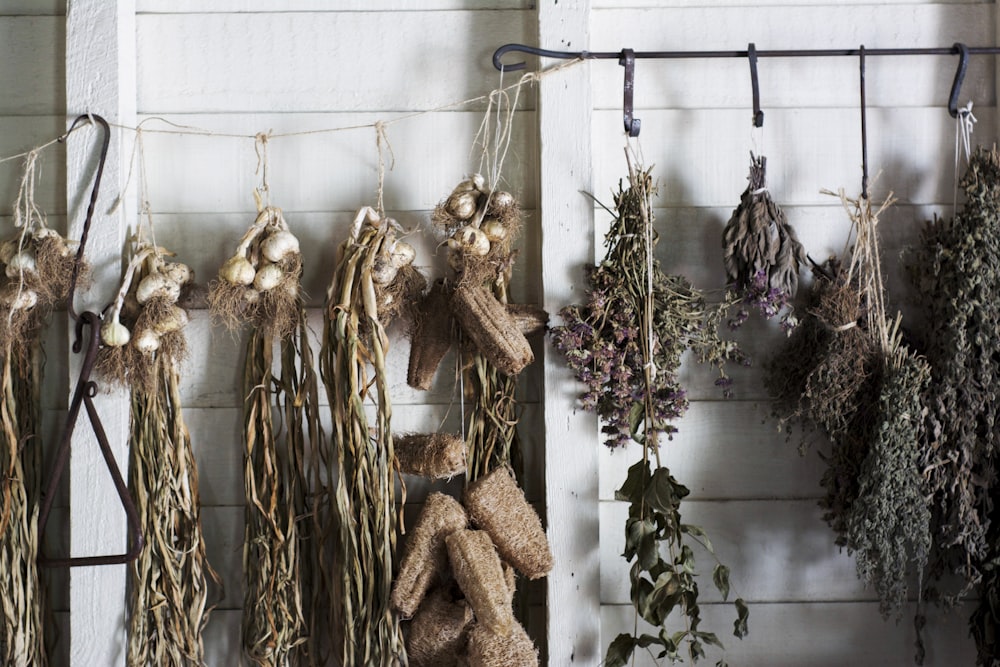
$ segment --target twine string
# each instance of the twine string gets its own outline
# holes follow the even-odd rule
[[[264,207],[270,207],[271,203],[269,183],[268,182],[268,144],[271,137],[271,130],[267,132],[259,132],[254,136],[255,146],[255,151],[257,158],[257,166],[255,170],[255,175],[260,175],[260,182],[256,190],[258,199],[262,202]]]
[[[388,151],[390,158],[389,170],[394,169],[395,159],[393,150],[386,133],[386,124],[382,121],[377,121],[374,125],[376,137],[376,147],[378,155],[378,179],[376,196],[377,202],[376,208],[381,218],[385,217],[383,201],[385,170],[385,163],[384,150]]]
[[[971,135],[977,120],[972,113],[973,102],[969,101],[965,107],[959,110],[955,120],[955,129],[954,179],[953,192],[953,215],[957,213],[958,193],[960,177],[960,168],[961,158],[963,154],[967,164],[971,156]]]

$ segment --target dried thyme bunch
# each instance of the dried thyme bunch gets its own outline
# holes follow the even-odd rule
[[[911,249],[907,264],[911,278],[920,293],[927,324],[925,348],[932,374],[925,397],[928,413],[922,462],[926,480],[925,494],[932,498],[934,547],[930,575],[936,579],[950,570],[961,576],[960,590],[942,595],[951,603],[972,589],[981,580],[983,563],[989,558],[992,494],[996,479],[997,424],[1000,420],[997,388],[1000,384],[1000,338],[996,337],[1000,326],[1000,211],[1000,157],[995,150],[978,149],[973,155],[960,182],[967,201],[951,222],[936,219],[925,226],[918,247]]]
[[[627,664],[637,648],[657,647],[659,656],[677,660],[684,649],[693,661],[705,656],[705,644],[723,646],[715,633],[701,631],[694,544],[700,544],[714,558],[711,543],[699,527],[681,522],[680,503],[689,493],[660,461],[659,436],[677,431],[673,423],[687,409],[687,399],[677,377],[682,353],[691,348],[701,360],[715,365],[721,375],[719,384],[729,385],[722,367],[726,361],[743,359],[735,344],[722,341],[717,333],[721,318],[733,296],[713,307],[681,277],[664,275],[653,256],[652,204],[653,184],[650,172],[635,169],[629,161],[629,189],[620,189],[615,198],[617,213],[605,241],[606,258],[590,272],[587,304],[562,309],[563,325],[553,330],[554,342],[587,390],[583,397],[584,406],[601,416],[607,446],[620,447],[632,439],[643,444],[643,460],[632,466],[615,499],[631,503],[625,529],[625,557],[629,562],[633,605],[637,616],[660,629],[658,635],[620,633],[609,646],[604,665],[621,667]],[[729,593],[729,569],[716,560],[712,580],[726,600]],[[737,598],[734,636],[743,637],[747,630],[748,609],[742,599]],[[663,627],[670,618],[680,616],[684,629],[671,634]]]
[[[788,303],[796,295],[800,267],[805,261],[804,251],[784,213],[771,198],[766,186],[766,157],[755,157],[751,152],[751,163],[747,187],[723,232],[724,265],[729,286],[741,295],[741,309],[729,324],[737,328],[750,316],[745,306],[756,307],[764,318],[769,319],[781,313],[781,325],[787,329],[793,327],[796,322]]]

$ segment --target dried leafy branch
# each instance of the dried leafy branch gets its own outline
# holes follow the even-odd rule
[[[619,448],[632,439],[643,445],[643,460],[633,465],[615,498],[630,502],[623,555],[630,563],[631,597],[637,616],[660,630],[655,634],[620,634],[609,646],[604,664],[610,667],[626,666],[636,649],[656,650],[655,658],[679,659],[684,649],[693,662],[705,656],[705,645],[723,646],[716,634],[702,630],[694,546],[699,545],[715,557],[710,543],[701,528],[681,522],[680,503],[689,493],[660,461],[659,438],[677,431],[673,422],[687,410],[687,399],[678,377],[682,353],[692,349],[700,361],[712,364],[721,373],[717,385],[730,386],[723,365],[728,361],[745,361],[735,344],[720,339],[718,331],[721,319],[736,297],[728,294],[721,304],[709,305],[704,294],[692,288],[685,279],[663,273],[653,255],[655,240],[652,213],[653,180],[649,171],[636,170],[630,161],[629,187],[617,192],[615,218],[605,239],[606,255],[601,264],[589,272],[588,302],[561,310],[564,324],[553,329],[553,341],[586,389],[582,404],[602,417],[606,445]],[[741,638],[747,633],[748,610],[742,599],[735,600],[734,635]],[[712,580],[726,599],[729,593],[729,569],[716,560]],[[679,622],[682,629],[672,632],[666,626]]]

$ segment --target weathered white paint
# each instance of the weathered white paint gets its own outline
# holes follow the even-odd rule
[[[75,0],[69,4],[66,19],[66,101],[69,117],[88,112],[100,114],[110,122],[128,126],[135,124],[135,94],[134,5],[130,0]],[[73,556],[124,553],[127,533],[124,513],[86,418],[82,416],[76,429],[70,462],[70,551]],[[70,663],[72,667],[124,665],[124,626],[125,566],[75,568],[70,574]],[[116,132],[108,156],[101,193],[86,254],[93,267],[93,288],[80,293],[75,302],[77,310],[100,311],[112,296],[119,279],[121,254],[133,207],[127,204],[111,217],[105,213],[122,190],[128,169],[127,156],[120,133]],[[67,174],[67,206],[70,236],[80,238],[96,162],[94,147],[100,134],[95,127],[73,136],[68,143]],[[121,471],[127,471],[128,400],[122,393],[98,395],[94,400]],[[67,363],[72,388],[79,370],[80,355],[70,355]]]

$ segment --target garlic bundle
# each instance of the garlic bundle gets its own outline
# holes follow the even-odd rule
[[[297,310],[300,301],[299,280],[302,266],[299,241],[290,231],[279,208],[267,206],[261,209],[256,219],[241,239],[234,253],[220,268],[217,280],[210,285],[209,302],[213,313],[230,329],[236,329],[249,321],[281,338],[293,331],[297,321]]]
[[[177,303],[184,288],[193,283],[194,275],[190,268],[183,264],[164,261],[169,252],[141,241],[135,247],[133,255],[126,269],[117,296],[105,315],[100,331],[102,346],[98,359],[99,368],[109,381],[122,385],[129,383],[141,385],[152,381],[153,354],[167,354],[172,359],[182,359],[186,348],[183,329],[188,322],[188,314]]]

